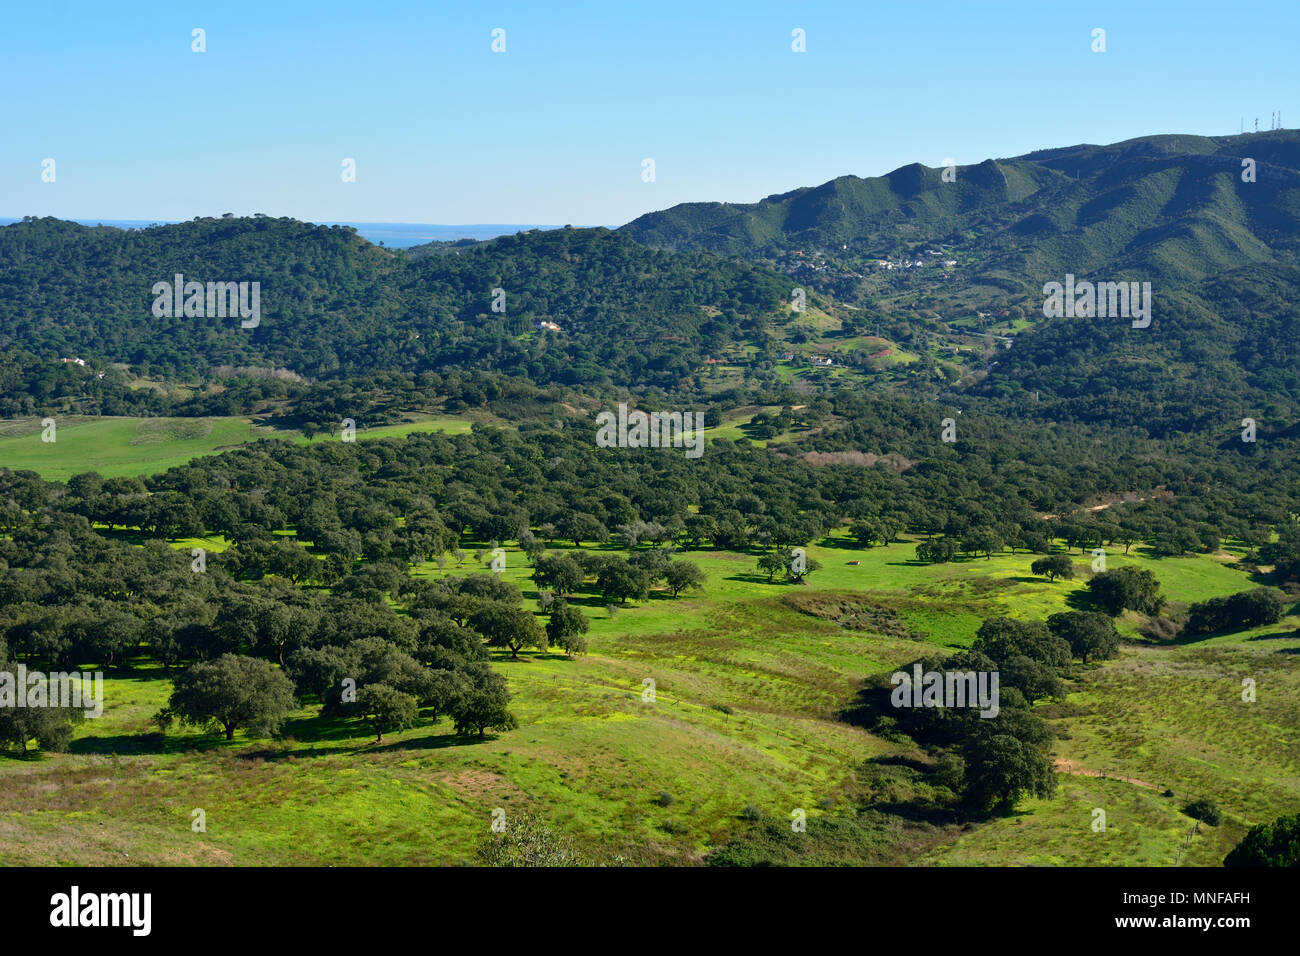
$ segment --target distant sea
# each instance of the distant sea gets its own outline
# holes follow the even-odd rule
[[[532,229],[554,229],[560,226],[543,224],[474,224],[456,225],[438,224],[354,222],[344,223],[327,222],[320,225],[347,225],[355,227],[360,235],[372,242],[390,247],[404,248],[433,241],[452,241],[460,239],[482,240]],[[137,229],[154,225],[169,224],[169,221],[123,220],[79,220],[72,220],[87,226],[105,225],[126,229]],[[0,227],[19,220],[0,217]]]

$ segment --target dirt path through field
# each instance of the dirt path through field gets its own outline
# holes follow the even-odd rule
[[[1099,778],[1115,779],[1148,789],[1155,790],[1160,789],[1152,784],[1141,780],[1084,768],[1072,761],[1064,758],[1057,758],[1054,763],[1055,769],[1059,772]]]

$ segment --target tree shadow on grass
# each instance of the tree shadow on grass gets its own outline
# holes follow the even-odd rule
[[[118,756],[174,754],[195,751],[204,752],[221,749],[229,744],[224,739],[224,735],[208,734],[202,735],[170,736],[157,732],[140,734],[122,734],[110,736],[91,736],[74,739],[68,745],[68,753],[83,755],[109,755]]]
[[[405,740],[373,744],[366,748],[357,748],[383,752],[390,751],[443,749],[448,747],[469,746],[487,743],[498,739],[500,735],[490,732],[480,738],[477,733],[459,734],[451,732],[438,735],[429,735]]]
[[[1164,643],[1168,646],[1183,646],[1199,644],[1215,638],[1230,636],[1240,632],[1243,628],[1224,628],[1213,631],[1191,634],[1181,634],[1172,640]],[[1279,632],[1274,634],[1260,635],[1244,639],[1248,642],[1253,641],[1280,639],[1295,636],[1293,632]]]
[[[884,766],[897,766],[906,767],[922,774],[929,774],[934,768],[923,761],[900,754],[889,754],[871,758],[866,763]]]
[[[359,723],[346,717],[315,714],[305,717],[296,717],[286,720],[282,726],[280,736],[289,738],[301,744],[312,744],[352,740],[364,735],[364,730],[358,733]]]
[[[437,733],[432,732],[415,738],[377,742],[361,724],[352,729],[363,733],[352,733],[348,743],[324,746],[313,745],[270,749],[246,749],[235,755],[240,759],[277,762],[292,758],[297,759],[334,756],[338,755],[359,756],[371,753],[383,753],[403,751],[436,750],[485,743],[497,739],[498,734],[490,733],[481,738],[475,733],[459,734],[453,732]],[[301,741],[294,741],[301,746]]]
[[[1074,590],[1066,596],[1065,603],[1071,610],[1088,611],[1102,611],[1102,609],[1096,606],[1088,597],[1086,591],[1082,590]]]
[[[519,663],[524,663],[530,661],[556,661],[573,662],[577,659],[569,656],[562,650],[558,650],[551,648],[544,652],[533,650],[527,653],[527,658],[523,657],[519,658]],[[507,656],[506,661],[510,660]]]
[[[850,538],[824,538],[817,543],[819,547],[828,550],[849,550],[859,552],[867,552],[875,548],[867,548]]]
[[[725,580],[765,585],[776,587],[795,583],[776,578],[769,580],[763,573],[756,572],[740,572],[728,576]]]
[[[927,804],[904,802],[874,802],[865,805],[865,809],[869,809],[910,822],[939,826],[958,824],[966,821],[966,814],[948,808]]]
[[[1256,570],[1247,572],[1247,577],[1250,582],[1258,586],[1276,586],[1275,575],[1271,572],[1266,573]]]
[[[603,608],[604,604],[606,603],[600,595],[590,594],[585,594],[578,592],[573,592],[566,595],[561,595],[554,591],[556,599],[562,599],[571,606],[586,607],[598,607]]]
[[[1300,638],[1300,630],[1287,630],[1253,636],[1247,639],[1250,642],[1275,640],[1291,638]]]

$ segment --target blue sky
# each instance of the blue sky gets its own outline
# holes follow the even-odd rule
[[[1300,124],[1295,44],[1300,8],[1295,1],[1250,3],[1020,2],[637,3],[241,2],[98,3],[7,4],[0,41],[0,215],[117,219],[174,219],[258,212],[319,221],[621,224],[644,212],[695,200],[749,201],[844,174],[878,175],[915,160],[933,166],[950,156],[962,164],[1081,142],[1104,143],[1162,131],[1223,135],[1281,108],[1285,126]],[[191,29],[206,29],[207,53],[191,52]],[[342,159],[356,159],[357,182],[340,181]],[[806,30],[807,53],[791,52],[791,30]],[[491,52],[491,30],[506,29],[506,53]],[[1092,53],[1092,29],[1106,29],[1106,53]],[[41,162],[56,160],[56,182],[41,182]],[[656,160],[656,182],[642,182],[642,159]]]

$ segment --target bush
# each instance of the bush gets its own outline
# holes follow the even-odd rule
[[[1188,803],[1181,811],[1188,816],[1206,823],[1212,826],[1219,826],[1222,821],[1222,813],[1215,803],[1207,799],[1201,799]]]
[[[521,812],[508,822],[504,832],[487,837],[477,848],[477,859],[482,865],[500,867],[563,867],[584,865],[584,860],[570,848],[567,842],[542,821],[527,812]]]
[[[1112,616],[1118,616],[1127,609],[1150,615],[1158,614],[1166,601],[1159,595],[1159,582],[1150,571],[1129,567],[1123,567],[1096,574],[1087,585],[1091,602]]]
[[[1281,594],[1269,588],[1257,588],[1252,590],[1191,604],[1186,632],[1193,635],[1212,633],[1216,631],[1242,629],[1277,623],[1283,615],[1285,610]]]
[[[1179,625],[1174,621],[1164,617],[1157,617],[1151,619],[1138,629],[1146,637],[1159,641],[1170,641],[1176,638],[1180,631]]]

